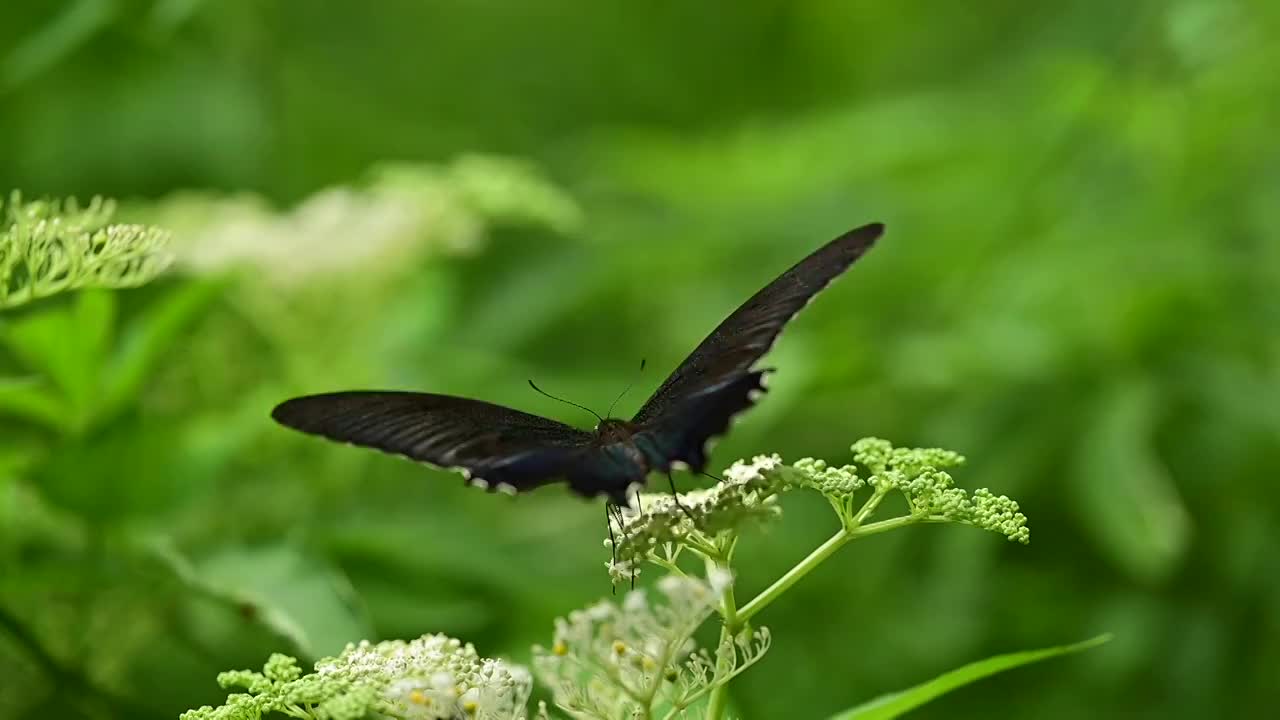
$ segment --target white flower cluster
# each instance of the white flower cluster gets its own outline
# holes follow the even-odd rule
[[[773,518],[780,512],[773,499],[789,471],[778,455],[756,456],[750,463],[739,461],[725,471],[725,479],[711,488],[691,491],[674,496],[667,494],[641,495],[636,508],[623,508],[619,517],[610,520],[613,537],[605,541],[606,547],[612,546],[615,558],[606,565],[614,583],[628,582],[638,571],[637,564],[663,548],[672,553],[677,545],[709,546],[717,535],[740,527],[747,522]]]
[[[633,581],[641,562],[648,561],[670,570],[684,549],[712,558],[731,542],[733,536],[746,522],[778,516],[777,495],[796,489],[814,490],[826,497],[846,526],[866,520],[884,494],[895,490],[905,496],[916,521],[955,521],[996,532],[1024,545],[1030,540],[1025,518],[1014,501],[981,489],[972,494],[957,487],[944,469],[963,465],[965,458],[955,452],[934,448],[897,448],[884,439],[863,438],[851,447],[855,464],[832,466],[820,459],[804,458],[788,466],[777,454],[756,456],[751,461],[739,460],[724,471],[724,479],[711,488],[677,495],[661,494],[639,496],[637,508],[625,508],[610,521],[611,537],[604,542],[614,553],[606,566],[614,584]],[[863,517],[854,521],[863,498],[856,497],[868,487],[873,493]]]
[[[676,717],[712,688],[724,682],[764,653],[768,645],[768,632],[744,633],[747,651],[731,651],[726,659],[697,648],[691,636],[713,611],[719,595],[716,588],[707,582],[687,576],[668,575],[658,581],[656,599],[639,590],[626,594],[620,604],[604,601],[557,620],[553,646],[549,648],[534,647],[534,669],[540,680],[552,688],[556,704],[572,716],[610,720],[623,717],[651,717],[656,707],[666,708],[668,717]],[[726,572],[717,583],[732,582]]]
[[[526,720],[526,707],[532,688],[532,677],[526,668],[480,657],[472,646],[437,633],[409,641],[365,642],[348,646],[339,656],[318,661],[313,674],[303,675],[292,657],[273,654],[261,673],[244,670],[220,674],[220,685],[247,691],[230,694],[224,706],[199,708],[184,714],[181,720],[257,720],[273,712],[314,720],[356,720],[373,717],[407,720]]]
[[[380,685],[384,688],[383,695],[395,716],[425,720],[446,720],[460,716],[498,720],[524,718],[526,704],[532,689],[532,677],[525,668],[508,664],[501,660],[481,658],[472,646],[440,634],[424,636],[410,642],[396,641],[350,645],[338,657],[316,663],[316,673],[320,676],[333,676]]]
[[[180,236],[179,263],[197,272],[217,272],[233,266],[252,268],[277,287],[298,288],[322,274],[348,273],[357,269],[402,267],[429,251],[461,254],[476,249],[486,227],[495,222],[511,221],[549,226],[560,231],[570,232],[582,221],[579,207],[565,194],[523,163],[495,157],[464,156],[450,166],[392,165],[377,168],[363,187],[337,186],[319,190],[292,209],[280,213],[256,195],[220,197],[188,193],[171,198],[154,208],[157,217]]]

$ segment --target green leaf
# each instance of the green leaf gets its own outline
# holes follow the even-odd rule
[[[26,543],[39,547],[41,552],[52,553],[66,552],[75,553],[82,550],[86,535],[86,527],[79,517],[49,503],[36,487],[13,478],[10,473],[22,470],[31,457],[0,450],[0,546],[16,547]]]
[[[86,362],[87,369],[83,370],[84,378],[80,381],[87,387],[84,391],[87,395],[93,392],[92,386],[96,383],[96,371],[113,343],[117,312],[117,300],[114,292],[103,289],[85,289],[76,294],[72,302],[72,319],[77,331],[75,349],[93,363]]]
[[[1148,581],[1159,581],[1175,569],[1189,547],[1191,526],[1188,512],[1179,492],[1154,447],[1159,397],[1148,383],[1134,380],[1119,383],[1103,395],[1085,434],[1080,438],[1074,470],[1077,508],[1088,532],[1109,560],[1135,577]]]
[[[119,7],[109,0],[79,0],[64,7],[53,20],[35,32],[30,33],[0,62],[0,86],[7,90],[14,88],[45,71],[72,54],[110,23]]]
[[[65,432],[105,421],[135,399],[146,380],[153,375],[157,365],[186,329],[215,298],[223,286],[221,281],[198,281],[182,286],[152,304],[128,326],[114,349],[116,297],[107,290],[87,290],[79,292],[70,304],[55,306],[0,327],[0,338],[29,369],[43,373],[55,388],[41,378],[0,379],[0,411]]]
[[[103,420],[134,400],[143,384],[152,375],[165,354],[200,314],[217,296],[224,286],[221,280],[202,280],[183,285],[148,307],[143,314],[129,324],[103,374],[103,393],[100,406],[95,414],[95,420]]]
[[[98,391],[98,374],[113,333],[116,304],[112,293],[100,290],[88,290],[80,293],[69,303],[56,305],[6,324],[1,339],[28,368],[46,375],[60,390],[74,416],[71,420],[73,424],[82,425],[91,411]]]
[[[35,377],[0,377],[0,415],[10,415],[61,432],[68,429],[68,411],[61,396],[53,390],[43,378]]]
[[[998,655],[966,665],[906,690],[882,696],[831,717],[831,720],[886,720],[897,717],[951,691],[1003,671],[1055,657],[1087,650],[1108,642],[1112,636],[1107,633],[1088,640],[1069,645]]]
[[[345,577],[326,562],[289,545],[254,548],[228,548],[196,563],[190,562],[173,548],[160,541],[152,544],[153,555],[202,598],[216,601],[251,617],[262,626],[289,641],[300,654],[313,658],[338,654],[347,643],[372,638],[372,625]],[[194,619],[197,633],[203,628],[217,633],[218,619],[198,610]]]

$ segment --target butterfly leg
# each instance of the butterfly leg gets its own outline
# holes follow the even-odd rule
[[[612,559],[616,564],[617,557],[616,540],[613,529],[612,515],[611,511],[612,505],[606,501],[604,506],[606,514],[606,527],[609,535]]]
[[[614,506],[611,501],[606,501],[604,507],[606,514],[606,526],[609,534],[612,560],[613,564],[617,564],[617,554],[616,539],[614,534],[612,510]],[[611,592],[616,595],[616,586],[611,581]]]
[[[607,516],[610,507],[612,507],[613,513],[613,518],[616,519],[620,530],[624,523],[622,506],[615,503],[607,503],[606,508]],[[636,564],[634,556],[632,557],[630,571],[630,587],[633,591],[635,587],[636,569]],[[610,526],[610,536],[612,541],[613,537],[612,526]],[[614,558],[615,564],[617,558],[615,546],[614,551]],[[612,589],[614,594],[616,594],[616,585]],[[637,504],[640,496],[636,494]]]
[[[686,507],[680,504],[672,473],[669,470],[667,473],[673,501],[676,505],[696,527],[696,522],[693,516]]]

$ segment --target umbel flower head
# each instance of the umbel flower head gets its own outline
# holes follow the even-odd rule
[[[116,204],[96,197],[83,209],[73,200],[24,202],[16,191],[10,199],[0,231],[0,308],[10,307],[65,291],[83,288],[117,288],[138,286],[152,279],[168,265],[170,257],[166,251],[170,234],[157,228],[130,224],[110,224]]]
[[[467,155],[446,166],[396,163],[375,168],[365,183],[327,187],[306,198],[290,210],[279,211],[261,197],[243,194],[230,197],[191,193],[171,197],[153,210],[166,226],[174,228],[182,239],[177,250],[179,264],[197,273],[218,272],[234,267],[250,268],[278,290],[300,290],[327,276],[369,273],[416,266],[413,261],[427,255],[468,253],[480,246],[484,229],[493,225],[513,222],[571,232],[581,223],[581,211],[571,198],[525,163],[500,157]]]
[[[746,630],[724,642],[713,654],[697,647],[691,636],[710,615],[731,577],[715,578],[723,587],[693,577],[671,574],[656,583],[656,592],[630,591],[620,603],[604,601],[557,619],[553,645],[549,648],[534,647],[534,669],[540,681],[551,687],[557,706],[574,717],[607,720],[634,717],[652,717],[659,707],[666,712],[656,717],[681,717],[684,710],[713,689],[726,683],[761,658],[768,649],[771,637],[767,629]]]
[[[738,472],[738,463],[726,472],[725,479],[710,488],[676,495],[660,494],[638,496],[637,508],[621,508],[620,516],[610,519],[612,535],[604,544],[613,548],[615,557],[607,565],[614,583],[628,582],[637,571],[636,562],[659,552],[674,560],[674,554],[683,546],[710,547],[715,537],[752,522],[770,519],[781,513],[774,498],[779,492],[779,481],[785,467],[778,456],[758,456],[752,464],[753,472]]]
[[[313,720],[358,720],[365,717],[422,720],[453,720],[460,718],[483,720],[524,720],[533,679],[525,668],[478,656],[473,646],[437,633],[409,641],[363,642],[349,646],[338,656],[317,661],[314,673],[303,675],[294,658],[279,654],[272,655],[261,673],[245,670],[220,673],[218,683],[227,688],[241,688],[245,691],[229,695],[225,704],[217,708],[206,706],[183,714],[180,720],[257,720],[273,712]]]
[[[865,437],[851,446],[854,463],[835,467],[821,460],[806,457],[788,466],[777,454],[737,461],[724,472],[724,478],[711,488],[677,495],[641,495],[636,509],[625,509],[611,524],[612,538],[604,542],[613,549],[614,559],[606,565],[615,584],[632,580],[640,561],[647,560],[669,568],[685,548],[713,558],[733,534],[745,524],[779,516],[778,495],[795,490],[817,491],[827,499],[846,528],[851,530],[865,521],[888,493],[899,493],[906,499],[912,522],[958,522],[1002,534],[1012,541],[1029,543],[1029,529],[1017,503],[1005,496],[998,496],[983,488],[971,494],[956,486],[947,469],[964,464],[964,458],[955,452],[934,448],[895,448],[886,440]]]

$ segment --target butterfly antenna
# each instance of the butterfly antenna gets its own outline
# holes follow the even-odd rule
[[[599,421],[603,422],[604,418],[591,409],[579,404],[573,402],[550,394],[540,388],[529,378],[529,385],[537,392],[549,398],[581,409],[595,416]]]
[[[616,405],[629,391],[635,383],[636,379],[634,376],[633,379],[628,383],[624,389],[615,399],[606,413],[606,416],[611,416],[613,410]],[[637,376],[637,377],[643,373],[647,360],[642,358]]]

